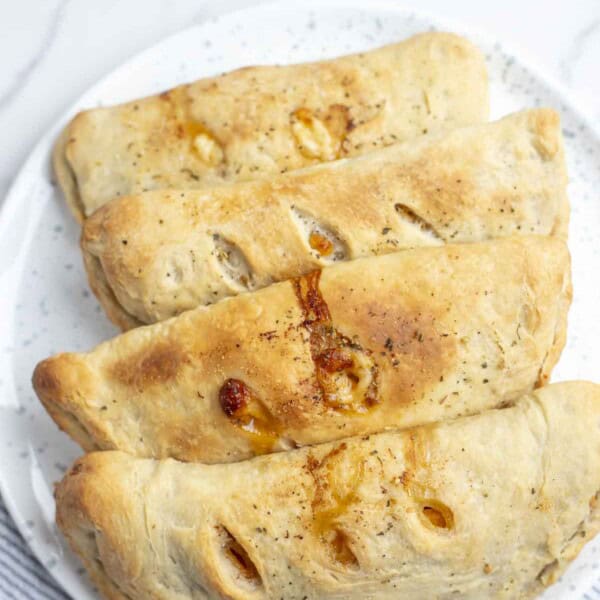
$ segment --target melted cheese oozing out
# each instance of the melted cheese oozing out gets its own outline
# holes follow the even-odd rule
[[[326,237],[317,231],[312,231],[309,237],[309,243],[310,247],[318,252],[320,256],[326,257],[331,255],[334,250],[334,244]]]
[[[369,408],[371,399],[369,394],[370,388],[373,383],[373,372],[374,362],[371,357],[362,352],[349,350],[351,367],[341,369],[322,378],[322,383],[329,396],[330,401],[339,408],[364,412]]]
[[[195,136],[193,144],[195,149],[202,160],[209,165],[216,165],[222,162],[224,155],[223,151],[215,139],[206,133],[201,133]]]
[[[294,115],[295,119],[292,122],[292,131],[302,154],[309,158],[315,158],[324,161],[329,161],[337,158],[338,144],[332,137],[329,131],[323,122],[311,114],[311,112],[305,109],[299,109]]]

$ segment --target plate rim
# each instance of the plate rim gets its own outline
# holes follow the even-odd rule
[[[497,46],[507,53],[517,58],[520,65],[537,78],[539,82],[552,90],[562,104],[568,107],[575,117],[584,124],[592,138],[600,145],[600,123],[588,113],[588,107],[570,88],[549,72],[532,53],[513,41],[506,42],[485,28],[477,26],[473,27],[450,17],[402,5],[394,0],[373,0],[366,4],[360,0],[246,0],[243,6],[239,6],[240,0],[222,0],[213,10],[207,2],[201,8],[206,12],[199,21],[164,37],[157,42],[133,54],[106,72],[92,85],[87,88],[63,109],[57,119],[44,132],[30,150],[13,177],[0,207],[0,240],[9,228],[13,219],[20,209],[20,201],[28,186],[33,185],[29,173],[38,161],[48,165],[57,135],[78,110],[86,97],[92,95],[120,72],[126,71],[162,46],[191,31],[205,27],[212,21],[236,14],[264,9],[273,9],[283,11],[287,9],[312,9],[318,14],[318,10],[347,7],[370,13],[389,11],[400,15],[413,16],[433,24],[439,29],[456,33],[465,37],[478,46],[482,44]],[[59,578],[56,570],[47,568],[39,546],[28,534],[24,519],[10,492],[10,487],[0,461],[0,495],[14,524],[35,558],[58,585],[62,592],[72,597],[71,586],[63,578]],[[17,256],[28,240],[24,238],[8,257],[0,254],[0,287],[11,280],[10,268],[13,257]],[[4,311],[6,327],[0,321],[0,331],[5,329],[12,336],[13,311],[15,307],[11,300],[3,302],[0,297],[0,304],[9,311]]]

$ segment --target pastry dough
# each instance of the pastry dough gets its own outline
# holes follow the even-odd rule
[[[83,225],[82,246],[90,283],[112,320],[123,328],[159,321],[199,305],[305,273],[337,261],[393,251],[410,246],[477,241],[519,233],[566,234],[568,222],[567,179],[559,116],[547,108],[518,113],[491,124],[478,125],[444,134],[422,136],[419,140],[382,149],[363,156],[297,171],[271,179],[189,191],[164,190],[118,199],[102,207]]]
[[[552,385],[519,400],[516,406],[433,426],[340,441],[229,465],[206,466],[134,458],[119,452],[94,453],[79,460],[56,489],[57,521],[104,596],[113,600],[178,600],[216,598],[236,600],[355,600],[431,600],[444,598],[510,600],[532,598],[557,578],[588,540],[600,531],[600,386],[581,382]]]
[[[546,382],[564,344],[567,312],[571,296],[568,252],[564,241],[549,236],[506,238],[496,242],[424,248],[343,263],[309,275],[189,311],[176,318],[128,332],[86,354],[60,354],[37,365],[33,379],[35,390],[55,421],[86,449],[120,449],[137,455],[214,462],[234,461],[260,453],[456,417],[500,404]]]
[[[481,52],[465,39],[446,33],[426,33],[378,50],[311,64],[251,67],[204,79],[157,95],[118,106],[85,111],[76,116],[61,135],[54,153],[54,169],[72,212],[81,220],[113,197],[159,188],[193,188],[225,181],[254,179],[336,158],[355,155],[442,127],[451,128],[488,119],[488,90],[485,60]]]

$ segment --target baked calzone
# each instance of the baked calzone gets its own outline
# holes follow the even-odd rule
[[[362,153],[442,127],[451,128],[488,119],[488,88],[485,60],[481,52],[465,39],[446,33],[426,33],[380,49],[310,64],[250,67],[193,82],[151,97],[112,107],[93,109],[78,114],[62,133],[54,153],[55,172],[71,209],[80,221],[112,197],[160,188],[191,188],[233,180],[254,179],[320,162]]]
[[[521,600],[535,596],[554,580],[600,528],[600,386],[581,382],[551,385],[519,400],[514,406],[432,426],[345,440],[258,458],[236,464],[211,466],[135,458],[120,452],[95,453],[78,460],[56,489],[57,522],[104,596],[113,600],[169,600],[227,598],[234,600],[410,599]]]
[[[110,318],[122,328],[159,321],[200,305],[296,276],[342,260],[392,252],[405,247],[476,241],[522,233],[566,235],[568,222],[567,179],[559,117],[553,110],[539,109],[514,114],[495,123],[472,126],[443,134],[426,136],[354,158],[305,169],[270,179],[187,191],[163,190],[118,199],[103,206],[83,225],[82,248],[90,282]]]
[[[36,392],[55,421],[86,449],[120,449],[139,456],[172,457],[187,461],[228,462],[263,453],[450,418],[498,405],[546,382],[564,344],[567,312],[571,297],[569,256],[565,243],[557,238],[533,236],[509,238],[494,242],[422,248],[345,263],[190,311],[172,319],[127,332],[87,353],[60,354],[37,365],[33,379]]]

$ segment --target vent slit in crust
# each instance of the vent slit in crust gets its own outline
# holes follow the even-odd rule
[[[441,529],[452,530],[454,527],[454,515],[451,509],[441,501],[428,498],[420,501],[422,515],[425,519],[427,524],[437,529]]]
[[[311,255],[321,263],[328,264],[339,261],[348,260],[352,258],[346,243],[333,229],[306,212],[301,210],[295,206],[291,206],[290,211],[292,220],[298,229],[301,238],[308,247]]]
[[[248,590],[248,588],[255,590],[262,587],[262,579],[258,570],[255,564],[242,544],[231,532],[228,528],[223,525],[217,525],[217,539],[220,546],[220,554],[223,558],[222,564],[224,572],[228,574],[230,578],[234,580],[238,586]]]
[[[234,243],[228,240],[220,234],[213,232],[214,255],[222,271],[223,276],[232,283],[240,290],[250,290],[254,288],[254,277],[253,272],[242,250]]]
[[[399,216],[404,220],[419,228],[423,232],[427,234],[439,242],[444,243],[444,239],[433,226],[432,224],[416,213],[413,209],[402,203],[396,203],[394,207]]]

